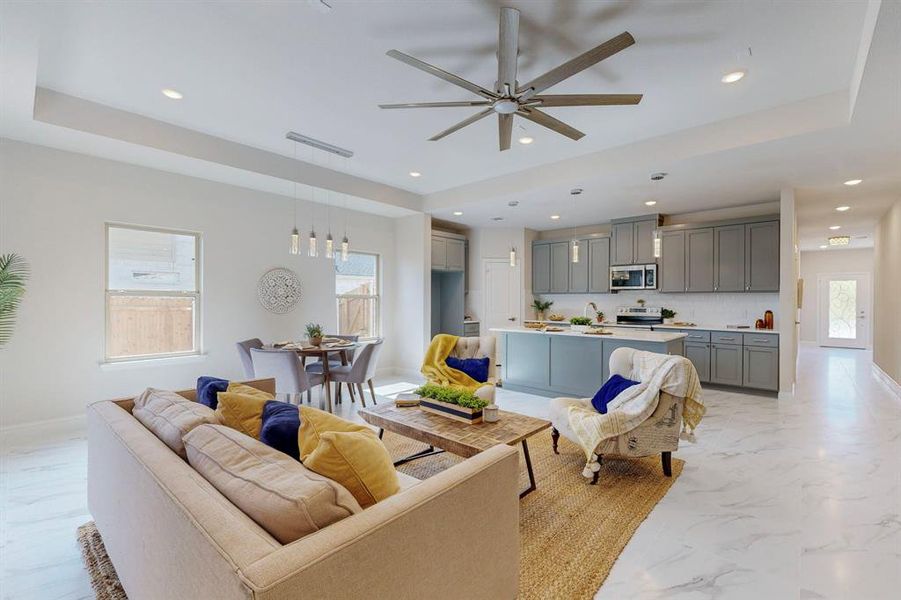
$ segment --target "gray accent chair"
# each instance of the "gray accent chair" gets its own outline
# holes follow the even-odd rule
[[[253,362],[251,355],[251,349],[258,349],[263,347],[263,344],[261,340],[257,338],[254,338],[236,343],[237,350],[241,359],[245,374],[246,379],[250,380],[255,379]]]
[[[368,384],[372,398],[373,404],[377,404],[372,378],[374,377],[378,360],[383,344],[383,339],[379,338],[371,342],[362,345],[352,365],[340,366],[333,369],[330,367],[329,374],[330,380],[337,384],[346,383],[351,391],[351,397],[353,402],[353,386],[356,385],[362,404],[366,407],[363,384]]]
[[[313,387],[322,385],[324,381],[324,374],[308,373],[304,369],[296,351],[290,350],[251,348],[250,352],[252,359],[254,371],[258,378],[275,378],[275,388],[276,394],[285,394],[290,402],[299,404],[300,395],[304,392],[309,392]],[[332,406],[328,406],[329,412]]]

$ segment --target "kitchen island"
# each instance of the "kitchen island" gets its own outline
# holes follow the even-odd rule
[[[503,359],[502,379],[504,388],[548,397],[563,396],[591,397],[609,377],[609,356],[616,348],[627,347],[665,354],[684,355],[684,332],[656,332],[641,330],[610,329],[610,335],[595,335],[569,331],[549,332],[525,328],[511,327],[507,328],[493,328],[489,330],[498,336]]]

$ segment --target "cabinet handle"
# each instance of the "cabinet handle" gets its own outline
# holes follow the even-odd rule
[[[720,339],[724,341],[733,341],[736,339],[732,337],[721,337]]]

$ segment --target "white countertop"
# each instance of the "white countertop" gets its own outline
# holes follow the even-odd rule
[[[560,332],[549,332],[521,327],[509,327],[505,328],[491,328],[490,331],[496,333],[526,333],[539,335],[562,336],[580,337],[599,340],[606,339],[611,339],[627,341],[635,341],[665,343],[686,337],[686,333],[676,332],[670,333],[646,331],[647,330],[632,330],[624,331],[611,329],[611,335],[604,335],[584,334],[580,332],[575,332],[567,330]]]
[[[656,324],[650,325],[626,324],[619,324],[612,322],[605,322],[603,327],[616,328],[647,329],[652,326],[655,330],[667,329],[680,330],[690,330],[711,331],[741,333],[766,334],[771,334],[778,335],[778,330],[764,330],[756,329],[752,326],[745,328],[726,327],[725,325],[719,325],[697,324],[693,326]],[[540,321],[527,319],[523,322],[539,322],[553,325],[569,327],[569,321],[555,322],[546,320]]]

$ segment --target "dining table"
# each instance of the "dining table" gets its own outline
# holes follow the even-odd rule
[[[318,357],[322,365],[323,373],[323,383],[328,411],[332,413],[332,404],[329,369],[331,356],[337,354],[343,366],[349,365],[348,351],[357,349],[361,344],[344,340],[324,338],[318,345],[314,345],[307,340],[273,345],[277,348],[294,350],[300,358],[303,368],[305,368],[307,359]],[[340,389],[338,393],[340,399]]]

